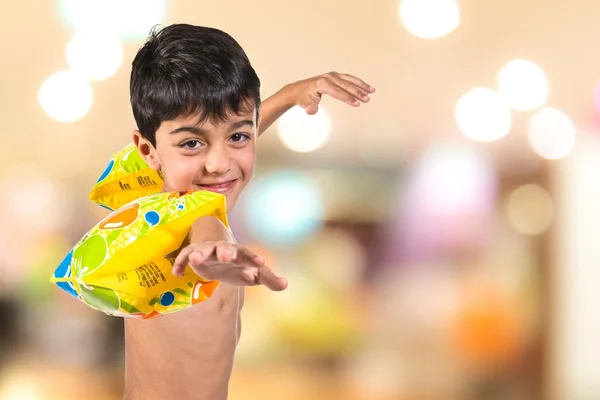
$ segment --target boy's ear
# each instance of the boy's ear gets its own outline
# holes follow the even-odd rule
[[[133,130],[133,142],[137,148],[138,151],[141,156],[151,168],[157,171],[161,169],[161,165],[155,147],[145,138],[144,138],[139,130]]]

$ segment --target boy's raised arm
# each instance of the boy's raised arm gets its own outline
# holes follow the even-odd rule
[[[355,107],[370,100],[369,95],[376,91],[373,87],[353,75],[332,72],[310,78],[286,85],[273,95],[262,102],[260,110],[259,129],[259,136],[267,129],[280,117],[291,108],[297,105],[305,109],[307,113],[311,115],[317,113],[322,95],[328,95]]]

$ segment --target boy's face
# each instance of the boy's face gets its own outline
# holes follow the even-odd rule
[[[227,211],[231,211],[242,191],[252,177],[255,163],[255,145],[257,134],[256,109],[238,114],[231,113],[226,122],[213,123],[209,120],[199,124],[197,114],[162,122],[156,133],[156,147],[142,137],[139,131],[134,131],[134,141],[140,153],[152,168],[161,171],[164,177],[164,191],[208,190],[226,195]]]

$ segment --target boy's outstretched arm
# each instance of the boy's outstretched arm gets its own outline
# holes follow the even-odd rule
[[[317,113],[322,95],[328,95],[355,107],[370,100],[370,96],[376,89],[354,75],[331,72],[325,74],[292,83],[285,86],[273,95],[262,102],[260,110],[259,135],[267,129],[280,117],[291,108],[297,105],[305,109],[307,113],[311,115]]]
[[[265,260],[251,251],[246,247],[236,244],[229,230],[215,217],[208,216],[199,218],[195,223],[190,234],[190,243],[181,249],[173,265],[172,273],[177,276],[181,276],[188,265],[197,275],[207,280],[219,281],[237,286],[248,286],[263,285],[274,291],[284,290],[287,286],[287,281],[283,278],[277,277],[265,264]]]

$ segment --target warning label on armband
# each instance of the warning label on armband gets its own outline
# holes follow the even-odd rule
[[[140,187],[144,187],[155,186],[156,184],[156,182],[149,177],[151,176],[138,176],[137,179],[137,181],[140,186]]]
[[[119,273],[118,275],[117,273],[118,282],[121,283],[124,281],[128,281],[128,278],[126,273]]]
[[[166,278],[159,268],[155,263],[151,262],[151,263],[146,264],[139,267],[135,270],[136,274],[139,279],[140,285],[142,287],[150,288],[155,286],[159,284],[159,278],[162,282],[166,282]]]

